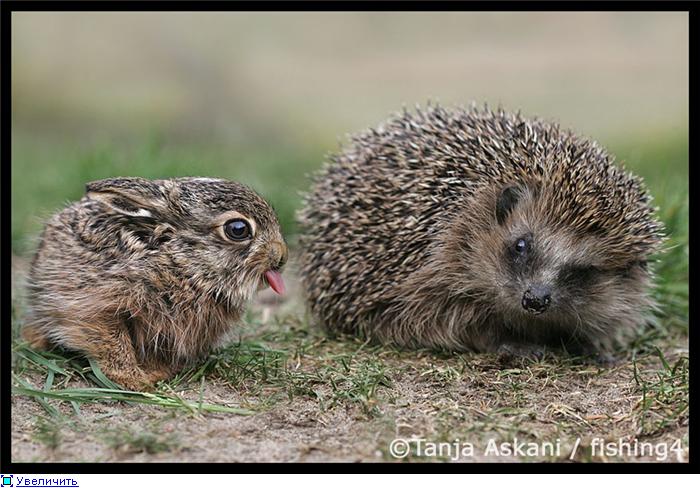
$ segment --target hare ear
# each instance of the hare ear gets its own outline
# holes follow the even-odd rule
[[[516,186],[506,186],[501,192],[497,199],[495,211],[496,218],[498,225],[502,225],[521,199],[523,191],[523,188]]]
[[[86,196],[93,200],[101,201],[119,213],[136,217],[150,217],[165,206],[165,198],[161,188],[158,184],[150,180],[135,177],[133,178],[113,178],[95,181],[86,184]]]

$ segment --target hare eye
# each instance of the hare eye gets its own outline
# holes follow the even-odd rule
[[[246,221],[242,219],[234,219],[227,221],[224,225],[224,231],[227,237],[232,240],[237,241],[248,239],[251,235],[251,229],[250,224]]]

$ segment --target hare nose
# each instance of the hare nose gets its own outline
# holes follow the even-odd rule
[[[288,250],[287,246],[284,242],[276,241],[271,244],[274,250],[273,259],[274,265],[276,269],[281,269],[286,263],[288,259]]]

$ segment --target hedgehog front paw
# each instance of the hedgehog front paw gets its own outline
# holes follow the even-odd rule
[[[590,344],[580,344],[572,348],[567,348],[567,351],[570,355],[579,357],[584,362],[607,368],[618,366],[622,362],[621,358],[617,357],[604,348],[602,349]]]
[[[536,361],[540,361],[544,358],[546,350],[544,346],[533,344],[511,343],[503,343],[498,347],[497,352],[498,359],[501,364],[509,364],[519,359],[528,359]]]
[[[592,361],[599,366],[607,368],[611,368],[619,365],[622,363],[622,359],[611,354],[607,352],[598,352],[592,356]]]

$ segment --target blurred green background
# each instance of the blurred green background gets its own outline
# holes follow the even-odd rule
[[[14,254],[29,253],[44,218],[68,201],[80,198],[86,181],[112,176],[138,175],[152,178],[191,175],[227,177],[248,183],[268,198],[279,212],[285,232],[293,237],[300,192],[308,187],[308,176],[348,134],[376,124],[401,107],[436,100],[445,105],[486,102],[554,120],[600,141],[631,169],[644,176],[671,230],[687,235],[688,140],[688,13],[64,13],[12,13],[12,243]],[[687,258],[678,264],[687,272]]]

